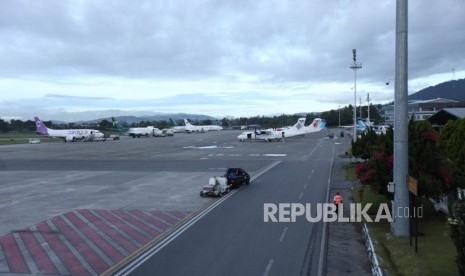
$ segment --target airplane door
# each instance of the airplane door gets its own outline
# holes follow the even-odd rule
[[[252,139],[252,133],[248,133],[247,135],[247,139]]]

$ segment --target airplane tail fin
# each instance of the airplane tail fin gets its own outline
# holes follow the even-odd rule
[[[35,122],[37,130],[37,134],[44,135],[48,135],[48,129],[41,121],[38,117],[34,117]]]
[[[320,118],[315,118],[310,126],[311,127],[317,130],[321,130],[325,128],[326,126],[326,121],[325,121]]]
[[[123,132],[124,131],[122,126],[121,125],[116,119],[117,118],[111,117],[113,128],[117,131]]]
[[[307,127],[305,128],[305,132],[309,133],[316,132],[320,131],[326,128],[326,121],[320,118],[315,118],[311,124]]]
[[[176,122],[171,118],[169,118],[170,125],[173,126],[177,126]]]
[[[361,119],[357,120],[357,131],[362,132],[364,132],[367,128],[367,126],[363,120],[359,120]]]
[[[297,129],[300,130],[304,127],[306,119],[307,118],[299,118],[297,122],[297,123],[292,127]]]
[[[184,119],[185,126],[190,126],[191,125],[189,121],[186,119]]]
[[[322,130],[326,128],[326,121],[325,120],[321,120],[320,123],[320,129],[322,129]]]

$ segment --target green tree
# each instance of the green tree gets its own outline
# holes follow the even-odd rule
[[[447,161],[439,147],[439,136],[428,121],[420,121],[414,122],[411,120],[409,124],[409,174],[418,179],[419,191],[420,195],[433,196],[437,196],[451,190],[452,186],[451,173],[447,165]]]
[[[99,123],[99,129],[104,131],[107,130],[112,130],[114,127],[111,121],[105,119],[103,120]]]
[[[5,133],[9,131],[10,129],[10,124],[2,119],[0,119],[0,132],[4,132]]]
[[[451,121],[447,123],[440,138],[441,141],[440,144],[445,151],[449,159],[463,171],[465,170],[465,145],[464,141],[465,133],[465,119],[454,121],[456,122]]]

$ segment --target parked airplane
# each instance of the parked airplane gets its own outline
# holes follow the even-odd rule
[[[366,120],[362,119],[358,118],[360,119],[357,119],[356,130],[357,134],[360,134],[365,132],[366,131],[373,125],[372,122],[367,123]],[[344,129],[347,131],[352,131],[353,133],[354,126],[352,125],[348,125],[346,126],[339,126],[339,127]]]
[[[296,124],[290,127],[283,128],[279,129],[275,129],[259,130],[244,132],[239,135],[238,138],[240,141],[258,139],[269,141],[276,140],[280,140],[286,138],[303,135],[307,133],[318,132],[325,128],[325,123],[322,119],[318,118],[314,119],[311,125],[305,128],[305,118],[299,118]]]
[[[247,131],[242,133],[237,137],[241,142],[247,140],[263,140],[268,141],[279,140],[283,137],[279,135],[281,134],[275,130],[271,129],[265,129],[267,130],[263,130]]]
[[[170,124],[171,124],[171,128],[175,133],[184,132],[186,131],[186,127],[184,126],[178,126],[175,121],[171,118],[169,118]]]
[[[305,124],[306,118],[299,118],[296,124],[291,127],[284,128],[280,130],[282,138],[287,138],[291,137],[304,135],[308,133],[311,133],[320,131],[325,128],[325,126],[326,122],[323,120],[319,118],[314,119],[312,123],[308,126],[306,128]]]
[[[145,127],[139,127],[131,128],[125,133],[128,135],[134,138],[137,137],[139,137],[138,138],[143,136],[146,137],[152,136],[157,137],[165,136],[161,130],[153,126],[149,126]]]
[[[198,125],[200,126],[190,124],[190,122],[186,119],[184,119],[185,127],[185,131],[188,132],[200,132],[215,131],[219,131],[223,130],[223,127],[216,125]]]
[[[60,138],[66,142],[83,141],[91,141],[95,139],[102,139],[105,135],[98,130],[92,129],[64,129],[60,130],[50,129],[45,126],[38,117],[34,117],[37,130],[37,133],[42,136]]]

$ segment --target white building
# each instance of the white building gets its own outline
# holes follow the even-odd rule
[[[435,114],[439,111],[444,108],[457,107],[461,107],[465,105],[465,103],[447,99],[441,98],[426,100],[412,100],[408,102],[408,109],[409,119],[413,115],[415,121],[425,120]],[[386,124],[394,124],[394,106],[392,103],[391,105],[383,106],[380,112],[381,117],[383,117]]]

